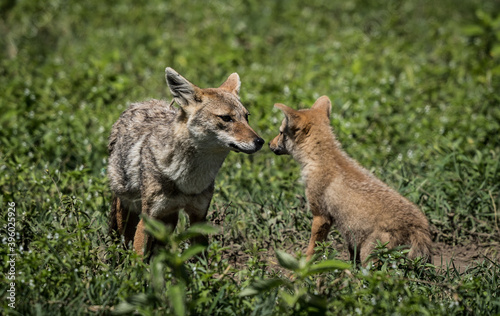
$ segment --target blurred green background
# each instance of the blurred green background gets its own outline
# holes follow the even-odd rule
[[[59,302],[73,302],[65,312],[88,311],[87,305],[112,305],[133,293],[144,291],[123,266],[121,271],[130,282],[103,276],[113,269],[97,255],[113,244],[105,235],[111,196],[106,178],[107,138],[112,125],[131,102],[156,98],[170,99],[163,72],[168,65],[200,87],[218,87],[233,71],[241,75],[241,100],[251,113],[250,124],[268,142],[277,132],[283,115],[272,107],[277,101],[298,109],[308,107],[321,95],[328,95],[333,102],[332,125],[346,152],[422,208],[432,224],[434,241],[452,246],[471,243],[499,245],[500,71],[500,2],[491,0],[343,1],[170,1],[19,1],[5,0],[0,3],[0,206],[14,200],[17,204],[17,241],[24,259],[18,263],[19,296],[25,297],[25,310],[34,305],[42,312],[61,307]],[[228,254],[249,253],[248,249],[278,247],[300,252],[309,238],[310,218],[305,205],[298,165],[288,157],[276,157],[265,147],[254,156],[230,153],[218,176],[209,220],[224,227],[220,238],[232,247]],[[82,289],[102,286],[109,294],[86,294]],[[55,276],[49,271],[72,271],[75,266],[78,272]],[[335,230],[329,238],[341,240]],[[127,260],[138,260],[127,251]],[[7,250],[2,246],[2,255],[5,259]],[[459,306],[447,311],[460,311]]]

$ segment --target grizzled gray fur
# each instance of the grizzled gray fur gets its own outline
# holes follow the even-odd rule
[[[172,102],[153,100],[133,104],[124,112],[113,126],[108,144],[109,158],[108,175],[114,196],[110,219],[110,231],[116,230],[124,236],[126,244],[132,240],[135,251],[142,255],[150,249],[152,240],[144,231],[144,221],[138,216],[142,214],[160,220],[174,228],[178,219],[178,213],[182,208],[188,214],[191,224],[204,221],[214,190],[214,180],[224,160],[230,151],[241,152],[250,154],[259,150],[264,142],[248,124],[248,112],[239,99],[240,79],[235,72],[218,88],[201,89],[191,83],[172,69],[167,67],[166,74],[167,83],[174,98]]]

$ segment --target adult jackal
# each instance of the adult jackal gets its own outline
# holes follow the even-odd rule
[[[259,150],[264,142],[250,126],[248,122],[248,112],[239,99],[240,80],[238,74],[234,73],[218,88],[201,89],[191,83],[171,68],[166,68],[166,81],[174,98],[171,103],[155,100],[132,104],[120,117],[113,126],[108,144],[109,158],[108,174],[114,197],[110,219],[110,231],[116,230],[123,235],[127,244],[131,241],[136,252],[142,254],[150,250],[152,238],[145,233],[143,220],[138,215],[143,214],[175,227],[180,209],[184,209],[189,217],[191,224],[204,221],[214,190],[214,180],[224,160],[230,151],[241,152],[250,154]],[[173,107],[174,101],[180,107]]]

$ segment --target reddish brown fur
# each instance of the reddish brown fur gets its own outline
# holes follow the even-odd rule
[[[306,194],[313,217],[311,238],[306,253],[309,259],[313,254],[316,242],[325,240],[332,224],[336,225],[346,241],[352,259],[364,261],[369,257],[377,241],[388,242],[389,248],[407,244],[411,249],[408,255],[410,258],[423,257],[430,259],[431,242],[428,223],[426,217],[415,205],[375,177],[344,152],[331,130],[329,118],[331,107],[330,100],[326,97],[320,97],[311,109],[297,111],[281,104],[274,105],[283,111],[285,118],[280,128],[280,134],[269,143],[271,149],[277,154],[291,154],[301,165],[302,175],[306,184]]]

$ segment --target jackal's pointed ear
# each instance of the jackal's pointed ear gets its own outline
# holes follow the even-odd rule
[[[233,94],[238,97],[240,89],[241,83],[239,76],[237,73],[232,73],[228,78],[219,88],[223,89]]]
[[[332,105],[330,99],[326,96],[320,96],[322,97],[318,98],[311,108],[311,109],[323,112],[327,117],[328,118],[330,118],[331,109]]]
[[[175,101],[181,106],[185,106],[196,101],[197,97],[196,95],[199,88],[190,82],[170,67],[165,68],[165,75],[166,81],[173,96]]]
[[[274,103],[274,107],[280,109],[283,113],[288,122],[292,122],[300,120],[301,117],[300,112],[289,107],[285,105],[280,103],[276,103],[275,105]]]

